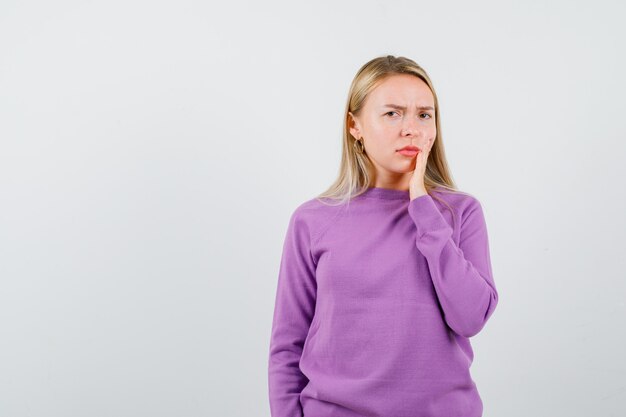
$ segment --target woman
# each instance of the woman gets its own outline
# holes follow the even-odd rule
[[[413,61],[402,57],[386,56],[371,60],[360,69],[350,87],[344,122],[343,151],[339,178],[327,191],[297,207],[289,220],[279,272],[269,354],[269,398],[272,417],[345,417],[368,416],[395,417],[481,417],[483,404],[469,370],[474,356],[469,339],[480,331],[496,308],[498,297],[492,274],[486,225],[481,205],[474,196],[456,190],[447,166],[441,136],[437,96],[426,72]]]

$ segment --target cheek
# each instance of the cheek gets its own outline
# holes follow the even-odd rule
[[[392,130],[390,126],[387,126],[383,124],[376,123],[372,123],[370,126],[370,131],[372,135],[379,136],[383,136],[388,135],[391,130]]]
[[[393,148],[394,143],[393,138],[395,138],[397,134],[393,130],[388,127],[383,126],[379,125],[371,125],[368,131],[369,135],[369,144],[371,147],[376,149],[380,152],[386,153],[389,148]]]

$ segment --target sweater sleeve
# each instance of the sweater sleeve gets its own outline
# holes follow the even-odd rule
[[[309,381],[299,368],[299,364],[304,344],[314,313],[316,298],[315,264],[310,251],[310,236],[309,229],[301,215],[297,210],[291,215],[283,246],[283,251],[279,269],[269,353],[268,378],[270,409],[272,417],[303,417],[299,395]]]
[[[440,212],[431,196],[426,194],[409,201],[409,213],[417,228],[416,247],[425,256],[436,293],[443,310],[444,318],[449,327],[458,334],[469,338],[479,333],[495,310],[498,300],[498,294],[493,280],[487,230],[481,203],[473,196],[469,205],[464,211],[461,221],[459,245],[452,239],[453,230]]]

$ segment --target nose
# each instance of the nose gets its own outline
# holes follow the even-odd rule
[[[420,131],[419,127],[418,126],[418,121],[417,121],[412,117],[408,117],[403,120],[402,130],[403,134],[404,135],[413,136],[417,135]]]

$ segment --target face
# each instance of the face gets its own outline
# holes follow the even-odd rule
[[[412,145],[424,150],[433,145],[436,135],[434,104],[434,97],[428,85],[418,77],[408,74],[395,74],[386,78],[368,94],[359,116],[350,115],[350,132],[357,139],[362,139],[366,151],[376,170],[373,174],[379,184],[387,184],[408,181],[415,167],[416,155],[410,156],[401,154],[398,150],[408,145]]]

